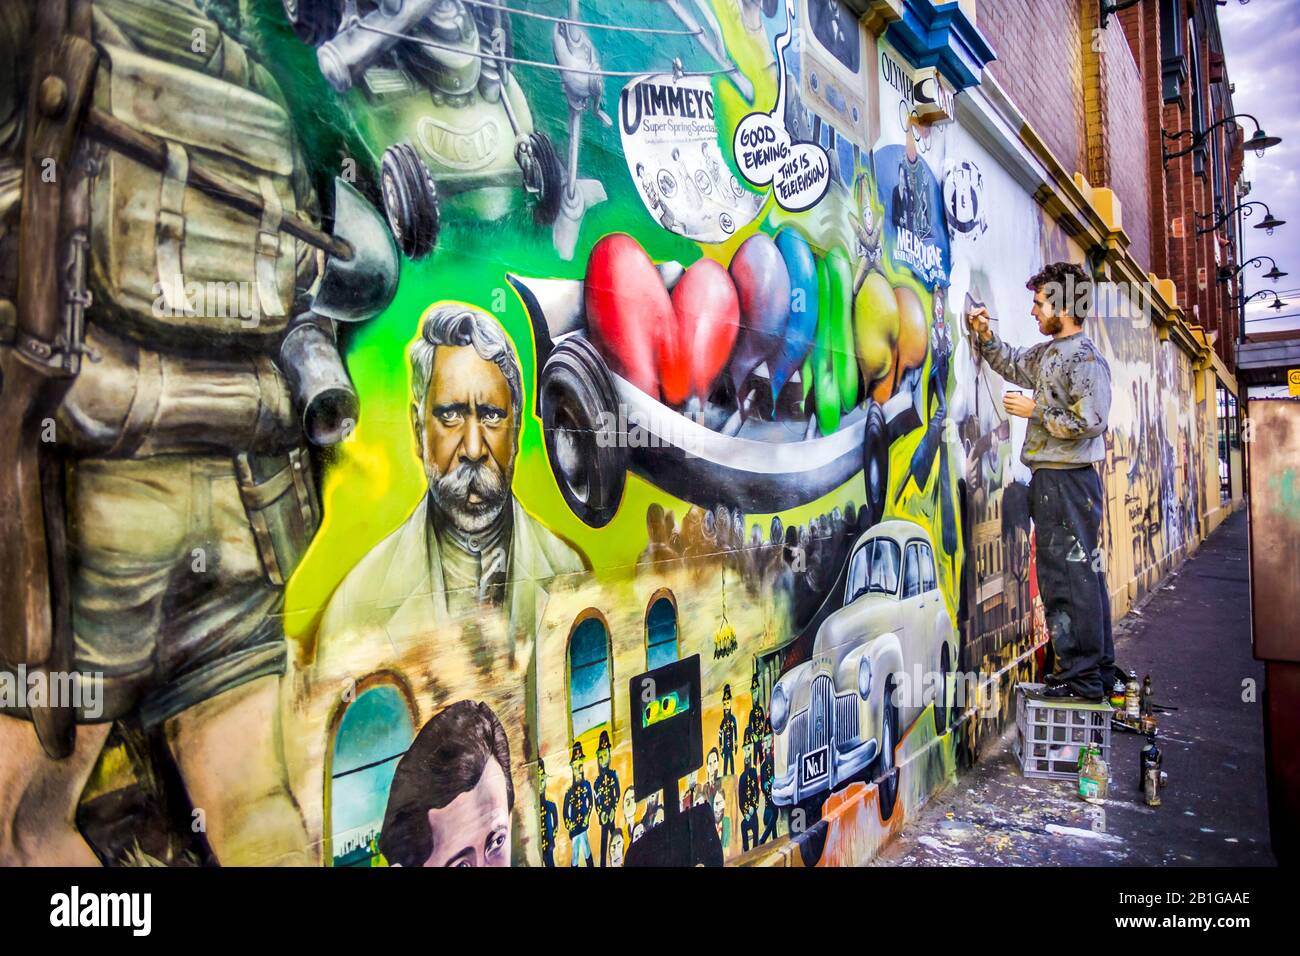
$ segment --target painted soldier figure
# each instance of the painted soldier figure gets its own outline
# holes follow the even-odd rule
[[[772,792],[774,781],[774,764],[771,747],[771,727],[770,720],[765,720],[761,748],[761,756],[759,772],[760,787],[764,796],[763,831],[759,838],[759,844],[775,838],[779,811],[772,798]]]
[[[723,715],[718,731],[719,748],[722,758],[722,774],[727,775],[735,773],[734,755],[737,747],[738,729],[736,717],[731,711],[732,693],[729,683],[724,686],[722,699]]]
[[[585,865],[590,868],[594,865],[587,831],[594,802],[593,790],[583,773],[585,754],[580,742],[574,742],[570,764],[574,781],[566,792],[563,809],[564,819],[572,847],[571,866],[578,867],[580,859],[585,859]]]
[[[548,799],[546,793],[546,784],[547,780],[544,761],[539,758],[537,774],[538,778],[539,812],[539,831],[541,839],[541,851],[544,865],[551,868],[555,867],[554,858],[555,836],[558,823],[558,814],[556,804]]]
[[[620,797],[620,787],[617,774],[610,766],[611,749],[608,731],[602,731],[599,739],[597,755],[599,772],[595,784],[595,803],[601,830],[601,867],[609,865],[609,851],[612,838],[618,831],[616,820]]]
[[[756,743],[762,739],[765,716],[764,711],[760,698],[760,684],[758,675],[756,671],[751,679],[750,689],[752,705],[746,728],[746,736]]]
[[[751,845],[751,836],[754,846],[758,846],[759,828],[757,811],[759,806],[760,786],[758,774],[754,766],[753,747],[746,747],[744,755],[744,770],[739,779],[739,799],[741,820],[742,848],[747,852]]]
[[[17,302],[15,324],[0,330],[0,398],[6,422],[49,421],[55,433],[34,453],[0,449],[0,567],[0,669],[12,675],[21,665],[83,675],[103,688],[101,700],[1,708],[0,827],[25,838],[0,853],[5,864],[91,865],[100,861],[75,826],[77,803],[116,722],[160,732],[190,802],[207,810],[206,842],[222,864],[308,863],[314,859],[301,810],[289,788],[274,723],[289,652],[283,626],[285,585],[315,536],[320,510],[308,444],[340,441],[342,430],[304,414],[321,394],[338,395],[339,421],[356,415],[355,398],[335,346],[334,318],[360,319],[385,308],[396,281],[396,249],[369,248],[366,261],[384,265],[331,298],[322,276],[345,267],[338,242],[320,231],[317,194],[279,85],[239,38],[244,6],[227,0],[13,0],[0,17],[0,62],[22,85],[0,94],[0,303]],[[335,193],[335,233],[354,211],[378,215],[342,182]],[[38,120],[36,89],[59,90],[57,111]],[[57,165],[57,178],[39,176],[43,157]],[[29,473],[39,454],[44,483]]]

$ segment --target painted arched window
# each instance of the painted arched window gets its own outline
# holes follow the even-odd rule
[[[579,617],[571,633],[569,645],[569,694],[571,733],[572,740],[578,740],[586,734],[603,726],[612,726],[612,670],[608,628],[598,612],[590,611]]]
[[[329,835],[329,864],[337,866],[371,866],[376,855],[378,839],[396,766],[415,737],[414,708],[406,689],[385,675],[362,681],[355,699],[338,716],[328,766],[325,824]]]
[[[679,655],[677,619],[677,609],[670,592],[662,589],[652,597],[646,613],[646,670],[652,670],[677,660]]]

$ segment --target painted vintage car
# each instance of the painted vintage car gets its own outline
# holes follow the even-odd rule
[[[889,447],[897,438],[921,426],[912,391],[903,389],[882,404],[869,397],[844,416],[837,431],[821,436],[812,415],[801,421],[766,421],[760,416],[741,417],[732,407],[707,402],[698,421],[658,401],[612,370],[588,336],[581,281],[508,275],[532,323],[538,368],[537,409],[556,481],[569,507],[588,525],[601,528],[612,519],[621,501],[628,471],[683,500],[708,508],[721,503],[747,514],[768,514],[803,505],[833,491],[861,471],[866,482],[866,506],[875,522],[884,511],[889,480]],[[669,291],[685,272],[682,264],[671,260],[656,266]],[[630,429],[641,431],[642,442],[625,441]],[[753,374],[763,381],[769,374],[765,362]],[[798,392],[799,381],[793,377],[787,391]]]
[[[957,629],[937,583],[933,545],[925,528],[906,520],[886,520],[864,532],[849,555],[841,607],[821,621],[809,658],[782,675],[773,688],[770,710],[774,739],[775,778],[772,795],[776,804],[793,807],[856,778],[879,781],[881,817],[890,818],[897,794],[894,751],[901,735],[933,702],[936,733],[944,733],[949,717],[953,669],[958,659]]]

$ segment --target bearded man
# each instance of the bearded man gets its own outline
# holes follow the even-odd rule
[[[494,606],[507,614],[510,642],[532,641],[539,591],[553,577],[585,571],[584,557],[526,513],[510,491],[523,409],[520,368],[508,338],[492,315],[466,304],[444,302],[431,305],[423,320],[422,333],[409,352],[412,375],[411,420],[429,489],[403,524],[376,545],[345,578],[326,607],[319,638],[320,649],[381,627],[391,635],[407,624],[419,629],[475,618]]]

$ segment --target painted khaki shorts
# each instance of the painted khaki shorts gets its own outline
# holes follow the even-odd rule
[[[287,659],[282,627],[283,588],[269,581],[241,493],[233,458],[173,455],[136,460],[83,459],[69,466],[67,487],[68,543],[75,640],[72,668],[85,676],[103,674],[102,714],[79,712],[79,722],[109,722],[137,711],[145,726],[156,725],[204,700],[265,675],[283,673]]]

